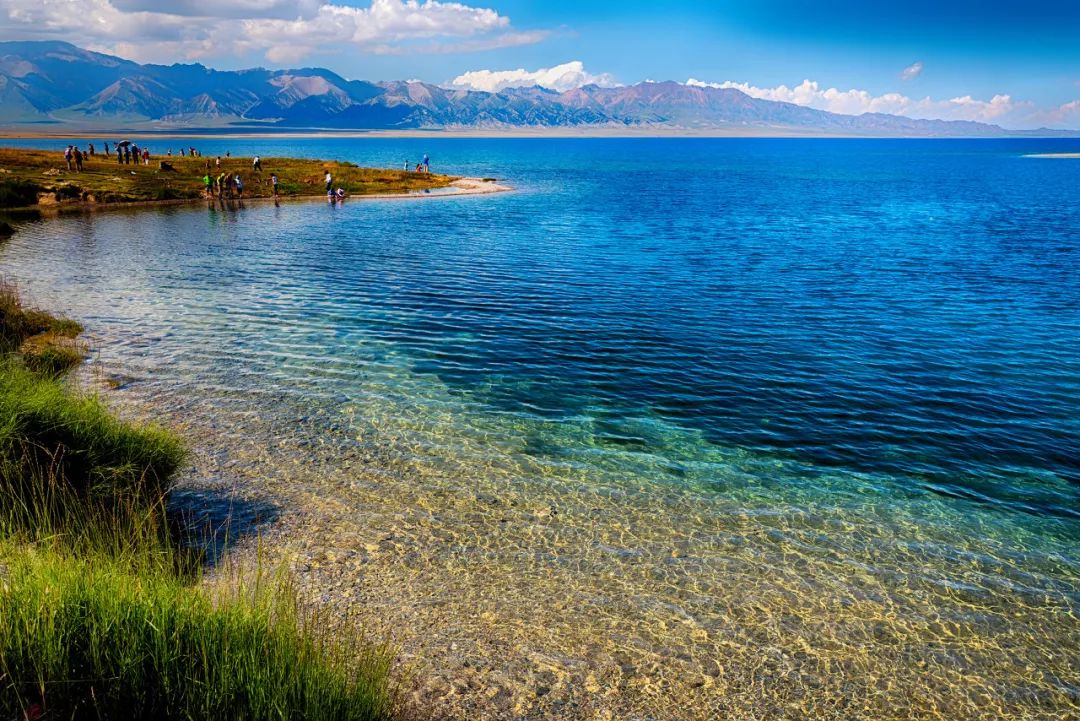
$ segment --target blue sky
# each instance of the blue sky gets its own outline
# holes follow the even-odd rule
[[[1080,0],[1016,2],[949,0],[799,2],[795,0],[687,2],[592,2],[504,0],[460,0],[457,4],[411,0],[98,0],[0,0],[0,39],[60,38],[141,61],[196,61],[216,67],[322,65],[349,77],[375,80],[408,78],[487,89],[534,82],[562,89],[584,82],[630,84],[649,79],[736,86],[758,97],[790,101],[841,112],[884,111],[917,116],[979,119],[1015,127],[1035,126],[1080,127]]]

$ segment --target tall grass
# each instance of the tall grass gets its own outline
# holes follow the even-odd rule
[[[318,619],[300,612],[291,590],[281,578],[234,584],[214,594],[191,586],[151,555],[117,558],[103,552],[71,552],[58,543],[0,550],[5,576],[0,597],[0,717],[15,718],[38,711],[65,718],[166,719],[379,719],[390,712],[394,694],[386,682],[391,657],[379,649],[354,649],[333,641],[315,626]]]
[[[21,354],[0,354],[0,719],[382,719],[394,716],[398,695],[390,680],[391,653],[365,642],[355,632],[329,636],[319,618],[303,608],[285,573],[226,573],[214,584],[202,578],[198,549],[184,544],[194,530],[180,527],[164,513],[169,480],[184,459],[183,445],[167,431],[120,422],[96,399],[83,396],[53,375],[31,371]],[[27,310],[0,317],[0,335],[17,348]]]

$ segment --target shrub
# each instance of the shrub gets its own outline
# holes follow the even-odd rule
[[[38,194],[44,190],[41,186],[29,181],[17,179],[0,181],[0,208],[12,208],[33,205],[37,204]]]

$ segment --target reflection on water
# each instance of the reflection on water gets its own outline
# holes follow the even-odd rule
[[[483,145],[521,172],[525,193],[439,202],[252,205],[244,209],[185,208],[62,219],[27,228],[0,252],[0,261],[41,303],[84,319],[98,346],[97,368],[125,379],[111,396],[127,412],[164,420],[188,433],[198,448],[185,488],[229,485],[252,508],[271,502],[277,515],[268,532],[312,596],[394,638],[420,667],[420,694],[462,716],[640,718],[1061,718],[1080,713],[1080,575],[1077,464],[1080,385],[1077,211],[1064,197],[1066,164],[1021,164],[1005,144],[809,145],[624,142]],[[690,162],[714,169],[696,179],[676,170]]]

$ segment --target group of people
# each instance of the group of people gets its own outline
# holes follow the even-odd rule
[[[151,154],[148,148],[140,148],[137,144],[126,141],[117,142],[111,147],[109,141],[104,141],[104,156],[109,157],[115,153],[117,164],[137,164],[150,165]],[[93,143],[89,143],[85,151],[74,145],[68,145],[64,151],[64,157],[69,171],[82,172],[84,160],[95,157],[97,153]],[[201,153],[194,147],[183,148],[180,149],[180,156],[200,157]],[[173,153],[171,147],[167,154],[170,158]]]
[[[215,176],[211,173],[211,164],[209,158],[206,162],[206,172],[203,179],[206,196],[209,199],[217,198],[223,200],[227,198],[242,200],[243,196],[244,183],[241,174],[223,171]],[[276,173],[271,173],[269,179],[273,197],[278,197],[279,179]],[[252,163],[253,173],[262,173],[262,165],[260,156],[255,156]],[[216,157],[214,169],[220,169],[221,163],[221,156]],[[231,157],[228,152],[225,157]]]
[[[204,187],[207,199],[243,198],[244,183],[240,173],[221,172],[216,175],[211,171],[221,169],[221,156],[217,156],[213,164],[209,158],[205,161]],[[118,164],[140,164],[149,165],[151,156],[149,149],[140,147],[129,141],[120,141],[113,146]],[[73,144],[66,147],[64,155],[69,171],[82,172],[84,159],[95,156],[95,146],[90,142],[85,153]],[[327,169],[324,179],[328,200],[342,200],[348,195],[342,187],[334,188],[332,173]],[[426,153],[420,162],[415,165],[415,172],[430,173],[430,158]],[[201,157],[201,153],[194,147],[180,147],[180,156]],[[279,179],[276,173],[271,173],[269,180],[274,198],[278,196]],[[263,169],[261,156],[255,155],[252,160],[252,173],[261,173]],[[105,157],[112,155],[110,145],[107,140],[104,144]],[[174,170],[167,162],[161,162],[162,170]],[[411,166],[406,159],[404,169],[407,173]],[[167,157],[172,157],[172,148],[167,151]],[[224,157],[231,158],[231,153],[227,152]]]
[[[347,197],[347,193],[343,188],[339,187],[335,191],[333,188],[333,178],[331,172],[327,170],[324,178],[328,200],[343,200]]]
[[[212,178],[208,171],[203,177],[204,185],[207,198],[213,198],[226,199],[224,198],[243,200],[244,183],[239,173],[231,174],[225,171]],[[271,179],[273,187],[273,194],[277,196],[277,176],[272,174]]]
[[[77,172],[81,172],[83,169],[84,154],[76,145],[68,145],[64,152],[64,157],[69,171],[75,170]],[[92,154],[92,144],[88,149],[88,154]]]
[[[414,171],[418,173],[422,172],[426,173],[430,173],[430,163],[429,156],[425,154],[422,160],[416,164]],[[405,160],[403,170],[408,173],[410,169],[410,160]]]

